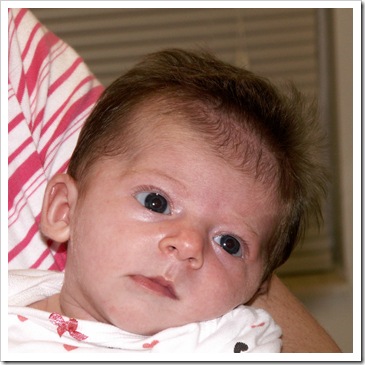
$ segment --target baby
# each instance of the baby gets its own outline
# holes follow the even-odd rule
[[[14,352],[221,352],[279,352],[281,331],[265,311],[242,305],[264,290],[274,270],[286,261],[305,228],[308,214],[313,211],[320,218],[320,202],[325,189],[326,176],[320,160],[320,133],[311,109],[305,109],[299,93],[292,87],[289,95],[282,93],[268,81],[246,70],[229,65],[209,55],[172,49],[150,55],[106,89],[84,126],[69,165],[68,174],[55,175],[49,182],[44,198],[41,226],[44,235],[57,242],[68,242],[66,273],[29,270],[9,272],[9,351]]]

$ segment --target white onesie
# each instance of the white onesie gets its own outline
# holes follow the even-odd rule
[[[109,324],[83,320],[76,320],[54,313],[50,313],[25,306],[60,292],[63,281],[63,273],[51,271],[33,270],[14,270],[9,272],[9,310],[8,349],[9,353],[41,353],[80,352],[89,353],[112,352],[130,353],[139,352],[164,353],[217,353],[280,352],[281,344],[281,330],[264,310],[244,306],[240,306],[222,317],[208,321],[188,324],[180,327],[166,329],[152,336],[143,336],[129,333]]]

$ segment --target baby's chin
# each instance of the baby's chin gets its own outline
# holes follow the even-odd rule
[[[177,314],[171,315],[167,315],[163,318],[154,316],[144,316],[139,315],[134,321],[130,321],[131,317],[130,317],[125,321],[121,321],[117,323],[111,323],[115,326],[129,333],[142,336],[152,336],[163,331],[171,328],[175,328],[194,323],[204,322],[218,318],[226,314],[227,312],[206,317],[202,318],[177,318]]]
[[[114,317],[109,317],[109,323],[129,333],[142,336],[152,336],[165,330],[172,328],[181,327],[188,324],[204,321],[213,318],[200,318],[201,316],[190,313],[183,314],[182,311],[174,311],[170,308],[161,309],[158,313],[153,308],[149,311],[144,308],[139,308],[139,310],[120,313],[114,313]]]
[[[134,334],[144,336],[152,336],[170,328],[180,327],[188,324],[193,322],[197,322],[196,320],[192,321],[186,320],[176,320],[176,318],[168,318],[167,316],[164,318],[157,318],[151,315],[152,316],[141,318],[136,319],[133,321],[126,321],[123,323],[118,323],[116,326],[125,331]]]
[[[171,328],[180,327],[192,322],[184,321],[185,322],[170,321],[166,321],[166,323],[161,324],[161,320],[159,323],[150,323],[146,321],[136,321],[132,323],[118,323],[117,327],[129,333],[142,336],[152,336],[165,330]]]

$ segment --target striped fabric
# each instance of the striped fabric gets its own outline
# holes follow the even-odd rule
[[[8,17],[9,45],[8,55],[9,61],[8,98],[9,108],[8,121],[9,193],[8,197],[9,269],[32,268],[63,270],[65,263],[65,244],[58,244],[45,239],[39,232],[40,215],[43,196],[48,179],[58,172],[65,172],[72,151],[76,143],[79,131],[82,125],[103,89],[78,55],[70,47],[41,25],[28,9],[9,9]]]

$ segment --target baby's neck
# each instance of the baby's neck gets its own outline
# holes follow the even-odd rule
[[[33,303],[27,306],[28,307],[48,312],[53,313],[57,313],[61,314],[60,299],[60,294],[58,293],[43,299],[39,301]]]

